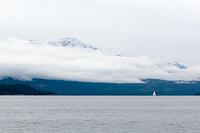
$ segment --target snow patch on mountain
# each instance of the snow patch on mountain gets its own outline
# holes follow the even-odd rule
[[[54,41],[49,41],[48,44],[55,46],[61,46],[66,47],[64,46],[73,47],[88,48],[95,50],[96,50],[98,49],[94,47],[81,42],[80,40],[73,38],[68,38],[70,37],[66,38],[65,38]]]
[[[172,62],[174,63],[169,63],[169,64],[174,66],[180,69],[187,69],[187,66],[184,65],[177,62]]]

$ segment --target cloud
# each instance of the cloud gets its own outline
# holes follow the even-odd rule
[[[13,39],[0,40],[0,78],[11,77],[22,80],[31,80],[32,78],[53,79],[65,80],[78,81],[101,82],[129,83],[135,83],[142,82],[141,79],[147,79],[151,78],[153,79],[176,80],[197,80],[200,74],[200,68],[199,66],[182,69],[171,63],[166,62],[158,58],[153,58],[144,56],[136,57],[118,56],[112,53],[104,52],[100,50],[95,50],[91,48],[84,48],[77,46],[73,46],[53,45],[47,41],[30,41],[17,39]]]

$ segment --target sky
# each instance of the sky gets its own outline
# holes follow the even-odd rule
[[[3,39],[11,37],[16,37],[21,39],[48,40],[53,40],[66,37],[71,37],[79,39],[83,42],[106,50],[115,51],[123,55],[135,57],[140,56],[146,56],[156,58],[160,58],[169,61],[176,61],[188,66],[199,65],[200,55],[199,51],[200,47],[200,7],[200,1],[196,0],[125,0],[27,0],[0,0],[0,38]]]

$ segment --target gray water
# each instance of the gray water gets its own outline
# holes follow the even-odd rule
[[[200,97],[194,96],[189,96],[185,97],[181,96],[177,97],[160,96],[156,97],[148,96],[150,97],[136,96],[0,96],[0,133],[51,133],[200,133]]]

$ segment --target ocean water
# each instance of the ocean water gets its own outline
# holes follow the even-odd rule
[[[0,96],[0,132],[3,133],[200,133],[200,97],[196,96],[159,96],[155,97],[149,96]]]

